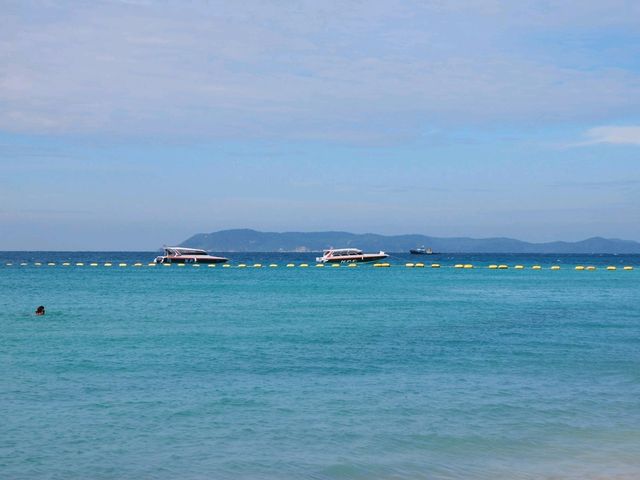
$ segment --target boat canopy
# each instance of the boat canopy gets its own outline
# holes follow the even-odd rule
[[[330,254],[334,256],[358,255],[362,255],[362,251],[358,249],[350,248],[347,248],[343,249],[332,249],[326,250],[323,252],[325,255]]]
[[[182,247],[164,247],[165,255],[174,255],[178,256],[185,255],[208,255],[207,251],[201,249],[197,249]]]

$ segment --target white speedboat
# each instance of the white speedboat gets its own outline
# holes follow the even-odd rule
[[[346,248],[344,249],[332,249],[324,250],[322,258],[317,256],[316,261],[320,263],[342,263],[367,262],[381,260],[388,257],[388,254],[382,251],[375,253],[363,253],[361,250],[352,248]]]
[[[209,255],[205,250],[181,247],[164,247],[164,255],[156,257],[154,261],[156,263],[197,263],[208,264],[223,263],[229,260],[226,258]]]

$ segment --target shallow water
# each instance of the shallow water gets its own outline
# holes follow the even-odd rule
[[[62,267],[62,261],[148,261],[154,254],[124,253],[31,253],[0,253],[0,477],[9,479],[110,478],[430,479],[640,478],[640,257],[452,255],[436,258],[442,269],[372,268],[282,268],[287,261],[313,261],[314,255],[237,254],[233,262],[280,263],[277,269],[200,268]],[[480,266],[492,263],[562,265],[562,270],[460,270],[447,267],[459,262]],[[605,271],[605,265],[635,265],[635,271]],[[596,272],[575,272],[573,264],[597,265]],[[46,317],[34,317],[33,310],[41,303],[47,307]],[[397,254],[392,260],[401,264],[408,258]],[[432,257],[411,257],[431,263]]]

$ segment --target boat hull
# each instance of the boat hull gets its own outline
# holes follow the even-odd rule
[[[384,259],[389,256],[386,254],[362,254],[364,255],[350,256],[344,256],[330,257],[321,261],[324,263],[363,263],[376,261]]]
[[[156,259],[156,263],[165,263],[188,264],[213,264],[224,263],[228,261],[228,259],[223,257],[212,257],[199,258],[179,257],[161,257],[158,259]]]

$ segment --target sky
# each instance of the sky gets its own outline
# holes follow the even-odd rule
[[[0,250],[153,250],[199,233],[239,227],[278,232],[336,230],[390,234],[418,233],[435,236],[512,237],[530,241],[575,240],[596,236],[640,241],[640,2],[619,0],[513,1],[484,0],[312,1],[56,1],[0,0]]]

